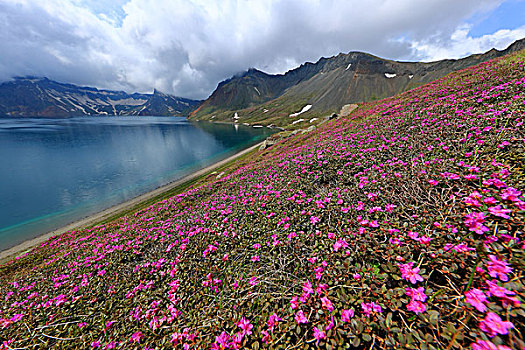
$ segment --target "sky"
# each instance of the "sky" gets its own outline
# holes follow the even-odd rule
[[[269,73],[283,73],[304,63],[352,51],[364,51],[387,59],[418,61],[431,61],[446,58],[459,58],[493,49],[504,49],[514,41],[525,37],[525,0],[255,0],[0,0],[0,81],[6,81],[18,76],[44,76],[57,81],[100,88],[147,93],[155,89],[186,98],[206,99],[221,81],[250,68],[256,68]]]

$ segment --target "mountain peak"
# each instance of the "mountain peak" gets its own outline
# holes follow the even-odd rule
[[[199,105],[200,101],[184,99],[163,93],[155,89],[153,94],[129,94],[123,91],[101,90],[94,88],[56,82],[45,77],[25,76],[27,77],[16,77],[11,81],[0,84],[0,115],[14,117],[66,117],[90,115],[131,115],[186,116]]]

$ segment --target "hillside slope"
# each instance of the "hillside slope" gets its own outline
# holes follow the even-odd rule
[[[314,64],[307,63],[282,75],[269,75],[253,69],[240,76],[222,82],[200,108],[193,112],[191,118],[219,121],[244,122],[267,125],[272,123],[281,126],[285,126],[301,118],[307,120],[316,117],[338,113],[343,105],[376,100],[394,95],[418,86],[431,82],[448,74],[525,48],[525,38],[514,43],[502,51],[493,49],[483,54],[472,55],[458,60],[444,60],[426,63],[420,62],[398,62],[384,59],[360,52],[352,52],[329,58],[323,58]],[[291,114],[299,111],[307,104],[313,105],[308,113],[296,118],[287,118]],[[236,112],[238,118],[233,119]],[[276,88],[266,88],[270,85]]]
[[[155,90],[153,94],[131,94],[121,91],[99,90],[95,88],[78,86],[71,84],[65,84],[44,78],[17,78],[11,81],[0,84],[0,116],[19,117],[64,117],[90,115],[163,115],[186,116],[200,105],[200,101],[196,101],[177,97],[161,93]]]
[[[523,349],[524,303],[525,152],[523,120],[525,113],[525,51],[456,72],[440,80],[394,97],[363,105],[350,116],[328,122],[312,132],[289,137],[226,170],[220,177],[212,174],[196,187],[115,222],[58,236],[0,268],[0,340],[12,348],[52,347],[68,349],[87,348],[281,349],[383,349],[398,348],[419,349]]]

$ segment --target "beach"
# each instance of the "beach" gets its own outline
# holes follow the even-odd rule
[[[176,187],[193,180],[226,164],[237,158],[242,156],[260,147],[263,142],[257,144],[238,152],[233,155],[201,169],[149,192],[136,197],[130,200],[114,206],[82,219],[71,223],[65,226],[26,241],[6,250],[0,251],[0,264],[4,263],[8,260],[13,258],[37,246],[51,238],[65,232],[79,229],[95,225],[127,211],[143,202],[147,201],[173,189]]]

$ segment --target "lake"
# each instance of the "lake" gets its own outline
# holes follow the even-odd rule
[[[0,250],[9,248],[26,240],[61,227],[152,190],[227,157],[262,140],[274,132],[270,129],[202,122],[190,122],[180,117],[104,117],[100,116],[63,119],[0,119]]]

